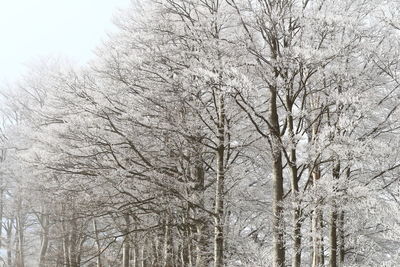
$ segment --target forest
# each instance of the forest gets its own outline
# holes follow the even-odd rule
[[[36,64],[16,82],[1,87],[0,102],[0,266],[15,267],[209,267],[346,267],[400,267],[400,1],[391,0],[133,0],[130,7],[114,16],[118,30],[97,46],[95,55],[88,64],[77,66],[62,58],[49,58]]]

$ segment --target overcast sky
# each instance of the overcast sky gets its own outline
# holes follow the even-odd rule
[[[15,80],[24,70],[26,65],[34,62],[42,56],[55,55],[66,56],[79,63],[83,63],[93,56],[92,51],[106,36],[106,32],[113,31],[112,18],[118,8],[129,6],[129,0],[0,0],[0,82]]]

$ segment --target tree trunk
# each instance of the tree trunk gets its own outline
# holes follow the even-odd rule
[[[79,237],[77,241],[77,245],[79,242],[79,246],[77,246],[78,249],[76,257],[76,262],[77,266],[81,266],[82,254],[84,247],[84,245],[86,241],[86,236],[84,235],[79,235]]]
[[[337,267],[337,217],[338,219],[336,207],[332,207],[331,217],[330,226],[330,257],[329,266],[332,267]]]
[[[20,261],[19,254],[20,256],[19,247],[19,240],[18,235],[19,235],[18,231],[18,227],[17,225],[15,236],[16,236],[15,245],[15,253],[14,266],[16,267],[20,267]]]
[[[173,265],[174,258],[172,244],[171,239],[171,235],[170,222],[168,216],[165,221],[164,230],[164,235],[163,254],[163,262],[162,267],[172,267]]]
[[[56,250],[57,254],[55,255],[56,265],[55,267],[65,267],[64,263],[64,259],[63,242],[63,238],[59,239],[57,239],[56,246],[57,246]]]
[[[70,240],[69,231],[68,231],[66,223],[66,218],[65,213],[66,215],[65,207],[65,203],[61,204],[61,216],[63,216],[61,224],[63,236],[62,240],[63,252],[63,260],[64,264],[63,265],[67,267],[71,267],[70,264],[70,252],[69,254]]]
[[[204,230],[209,224],[207,220],[207,215],[201,209],[193,207],[193,211],[195,220],[195,226],[190,230],[195,237],[195,248],[193,248],[195,255],[194,263],[196,267],[200,267],[210,265],[206,261],[204,257],[206,251],[207,243],[205,236]],[[197,205],[204,207],[205,176],[204,165],[202,154],[203,150],[202,143],[202,136],[196,139],[194,151],[194,159],[195,157],[192,173],[193,178],[192,178],[195,182],[194,192],[196,200]]]
[[[273,267],[283,267],[285,263],[285,248],[284,243],[282,209],[281,203],[283,199],[283,184],[282,161],[282,154],[280,144],[280,132],[279,119],[277,109],[277,90],[276,86],[270,86],[270,95],[269,120],[271,125],[270,129],[271,139],[272,163],[273,195],[273,201],[272,205],[273,211],[273,248],[274,256]]]
[[[157,265],[161,265],[163,255],[163,251],[162,247],[160,250],[160,236],[157,235],[153,238],[151,238],[150,245],[152,251],[152,255],[153,261]],[[138,252],[139,254],[139,251]]]
[[[123,243],[123,267],[129,267],[130,259],[130,245],[129,236],[125,236]]]
[[[44,267],[45,266],[46,256],[48,248],[49,240],[49,230],[50,226],[49,221],[49,215],[45,214],[43,214],[39,217],[41,217],[40,222],[42,229],[42,239],[40,253],[39,261],[39,265],[40,267]]]
[[[322,213],[321,209],[318,207],[314,210],[313,217],[313,256],[312,267],[319,267],[324,265],[324,249],[323,242],[324,242],[322,234],[323,224]]]
[[[16,267],[23,267],[25,266],[24,257],[24,226],[25,224],[24,219],[22,213],[22,200],[19,198],[18,200],[16,224],[17,224],[17,248],[16,263]]]
[[[289,163],[291,174],[291,187],[293,206],[293,222],[292,220],[293,228],[293,232],[292,236],[293,242],[292,267],[300,267],[301,263],[301,226],[300,217],[301,213],[300,204],[298,197],[299,190],[298,181],[298,176],[296,143],[295,139],[293,118],[292,111],[292,107],[293,105],[291,99],[289,91],[286,97],[287,106],[289,110],[287,118],[288,120],[288,129],[291,142],[290,159]]]
[[[183,240],[182,244],[180,248],[180,262],[182,266],[188,266],[188,267],[192,266],[191,261],[191,251],[190,244],[192,236],[191,237],[190,225],[188,221],[190,217],[190,209],[187,205],[186,210],[182,223],[183,227],[182,240]]]
[[[135,231],[134,235],[133,250],[133,261],[134,267],[139,267],[139,261],[140,257],[139,252],[139,247],[138,242],[139,244],[138,235]],[[157,251],[154,252],[157,253]],[[156,244],[155,246],[157,246]]]
[[[340,243],[339,252],[339,257],[340,267],[344,266],[345,256],[345,237],[344,224],[345,212],[343,211],[340,212],[339,225],[338,224],[339,232]]]
[[[344,266],[345,256],[345,232],[344,225],[345,213],[342,209],[340,212],[340,217],[338,220],[338,228],[339,234],[338,232],[339,238],[339,259],[340,267]],[[347,167],[346,172],[346,178],[349,179],[350,175],[350,167]]]
[[[147,258],[146,252],[145,248],[146,246],[145,243],[147,242],[143,242],[144,245],[141,248],[141,267],[146,267],[148,266],[147,261],[148,263]]]
[[[0,247],[1,249],[3,245],[1,236],[2,238],[3,223],[4,205],[4,189],[5,191],[4,179],[2,175],[0,178]],[[6,158],[7,150],[8,149],[2,149],[1,152],[0,158],[0,162],[4,162]]]
[[[69,267],[71,267],[70,263],[69,248],[70,245],[68,244],[70,243],[69,239],[69,235],[66,231],[65,224],[63,221],[62,225],[63,224],[64,235],[63,240],[63,244],[64,262],[64,266]]]
[[[129,214],[126,214],[124,215],[125,225],[126,223],[124,233],[125,235],[123,243],[123,267],[129,267],[130,263],[130,219]]]
[[[78,267],[77,258],[78,253],[77,248],[78,239],[77,232],[77,220],[78,219],[74,218],[70,221],[71,225],[71,228],[69,242],[69,259],[70,267]]]
[[[1,222],[3,222],[4,204],[4,197],[3,199],[4,191],[3,178],[1,178],[0,182],[0,237],[2,236],[3,224]],[[0,238],[0,247],[1,249],[3,245],[2,242],[2,238]]]
[[[320,250],[321,266],[324,266],[325,264],[325,259],[324,238],[323,231],[324,227],[323,218],[323,214],[322,210],[319,210],[319,218],[318,220],[320,224],[320,228],[319,226],[321,240],[320,245]]]
[[[206,265],[205,260],[203,256],[204,250],[206,246],[206,240],[205,235],[203,230],[204,228],[203,224],[199,223],[196,226],[196,267],[201,267]]]
[[[101,245],[100,243],[98,230],[97,225],[96,219],[93,219],[93,228],[95,236],[95,241],[97,249],[97,267],[102,267],[101,254]]]
[[[7,235],[7,265],[8,267],[12,267],[12,235],[13,223],[13,219],[9,219],[8,218],[6,226],[7,225],[6,231]]]
[[[186,246],[187,248],[187,265],[188,267],[192,267],[193,265],[193,252],[192,245],[193,235],[190,226],[188,226],[188,241]]]
[[[329,266],[332,267],[337,267],[337,250],[338,246],[337,233],[337,223],[338,217],[337,206],[335,202],[335,199],[333,199],[331,215],[330,224],[330,257]],[[338,160],[333,169],[333,179],[335,180],[339,179],[340,175],[340,164]],[[335,188],[337,187],[333,188],[333,192],[336,192],[337,188]]]
[[[217,169],[216,178],[215,207],[214,230],[214,267],[223,267],[224,263],[224,235],[223,231],[224,209],[224,198],[225,168],[224,164],[225,156],[225,107],[224,98],[223,94],[219,88],[216,94],[218,98],[217,102],[218,112],[217,147],[217,150],[216,171]]]
[[[293,228],[294,226],[293,233],[293,250],[292,267],[300,267],[301,265],[301,227],[300,216],[301,212],[298,203],[295,203],[296,206],[294,207],[293,216]]]
[[[312,219],[313,248],[313,252],[312,267],[319,267],[323,264],[324,260],[323,253],[323,247],[322,242],[323,244],[322,235],[322,212],[319,206],[320,205],[320,201],[319,196],[316,202],[316,206],[313,212]],[[312,174],[313,178],[313,181],[314,187],[320,178],[320,173],[319,166],[316,166]]]

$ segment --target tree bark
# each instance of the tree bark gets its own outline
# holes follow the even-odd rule
[[[43,214],[39,217],[41,217],[40,222],[42,229],[42,239],[40,253],[39,261],[39,265],[40,267],[44,267],[45,266],[46,256],[48,248],[49,240],[49,232],[50,228],[49,219],[49,215],[45,214]]]
[[[345,212],[343,211],[340,212],[339,225],[338,224],[339,232],[340,243],[339,252],[339,259],[340,265],[338,266],[344,266],[345,256],[345,237],[344,224]]]
[[[218,87],[216,94],[218,101],[217,105],[218,109],[217,148],[217,158],[216,163],[217,167],[216,180],[215,205],[214,240],[214,267],[223,267],[224,263],[224,235],[223,231],[224,203],[224,198],[225,168],[224,164],[225,156],[225,108],[224,97],[221,91]]]
[[[196,226],[196,267],[201,267],[206,265],[203,255],[205,251],[204,250],[206,247],[206,240],[205,235],[203,229],[204,229],[204,225],[200,223],[199,222]]]
[[[345,217],[345,213],[342,209],[339,213],[338,225],[339,247],[339,265],[340,267],[344,266],[345,258],[345,227],[344,229],[345,223],[344,224]],[[346,170],[346,178],[349,179],[351,170],[350,171],[350,167],[347,167]]]
[[[12,267],[12,235],[13,223],[13,219],[8,219],[7,222],[6,232],[7,234],[7,265],[8,267]]]
[[[330,257],[329,266],[332,267],[337,267],[337,217],[338,219],[336,207],[332,207],[331,217],[330,226]]]
[[[78,255],[77,247],[78,239],[77,219],[76,218],[72,218],[70,222],[71,224],[71,228],[69,240],[69,249],[68,247],[69,253],[69,259],[70,267],[78,267],[77,257]]]
[[[335,199],[333,199],[331,215],[330,224],[330,257],[329,266],[332,267],[337,267],[337,250],[338,246],[337,233],[337,223],[338,217],[337,206],[335,202]],[[335,180],[339,179],[340,175],[340,165],[339,161],[336,161],[336,162],[333,169],[332,175],[334,180]],[[333,192],[336,192],[337,189],[335,185],[335,188],[333,188]]]
[[[122,266],[125,267],[129,267],[130,263],[130,225],[131,223],[129,214],[125,214],[124,216],[125,224],[124,234],[123,249],[123,258],[122,262],[123,262]]]
[[[319,267],[323,264],[324,260],[323,251],[323,247],[322,242],[323,244],[322,235],[322,212],[319,206],[320,199],[318,198],[316,201],[316,206],[313,212],[312,219],[312,223],[313,245],[313,252],[312,267]],[[315,186],[317,182],[320,178],[320,171],[319,166],[316,166],[312,174],[313,178],[313,183]]]
[[[162,267],[172,267],[173,265],[173,259],[171,243],[171,235],[170,222],[168,218],[168,216],[165,220],[164,227],[164,234],[163,239],[164,237],[163,250],[163,262]]]
[[[2,175],[0,178],[0,248],[2,248],[2,234],[3,226],[2,221],[3,223],[4,205],[4,193],[5,187],[4,182],[4,178]],[[4,162],[6,158],[7,150],[2,148],[0,158],[0,162]]]
[[[292,236],[293,242],[292,267],[300,267],[301,263],[301,224],[300,220],[301,212],[298,196],[299,190],[298,179],[297,156],[295,135],[294,132],[294,125],[292,111],[292,106],[293,106],[289,91],[288,92],[286,98],[288,109],[288,114],[287,118],[288,122],[288,129],[291,142],[290,156],[290,160],[289,164],[291,173],[291,187],[293,206],[293,219],[292,223],[293,227],[293,232]]]
[[[93,228],[95,236],[95,241],[97,249],[97,259],[96,264],[97,262],[97,267],[102,267],[101,252],[101,245],[100,243],[98,230],[97,225],[96,219],[94,217],[93,222]]]
[[[201,209],[197,208],[193,208],[195,223],[191,232],[196,232],[192,234],[194,234],[195,238],[195,248],[193,249],[195,253],[195,266],[198,267],[209,265],[206,261],[204,256],[206,253],[207,241],[205,237],[204,229],[208,227],[209,223],[207,217]],[[194,167],[192,171],[193,180],[195,181],[194,193],[196,197],[196,202],[198,206],[204,207],[205,201],[204,202],[205,180],[205,174],[202,155],[203,150],[202,143],[202,137],[198,137],[196,140],[197,144],[195,144],[194,151]]]
[[[125,236],[123,244],[123,267],[129,267],[130,263],[130,245],[129,236]]]
[[[146,267],[148,266],[147,262],[148,264],[147,257],[145,247],[147,246],[143,245],[141,248],[141,267]],[[143,242],[144,244],[147,242]]]
[[[17,210],[16,226],[17,224],[17,239],[18,243],[17,248],[16,263],[16,267],[24,267],[25,265],[24,252],[24,231],[25,221],[22,214],[22,200],[19,196]]]
[[[271,85],[269,89],[270,93],[269,108],[269,116],[271,140],[272,160],[273,200],[273,244],[274,258],[273,267],[283,267],[285,263],[285,248],[284,243],[282,209],[281,203],[283,199],[283,183],[282,160],[282,155],[280,141],[280,135],[279,118],[277,108],[277,87]]]
[[[133,266],[135,267],[139,267],[139,263],[140,255],[139,255],[138,234],[135,232],[133,236],[134,240],[133,245]],[[157,253],[157,251],[154,252]],[[157,246],[156,244],[155,246]]]
[[[70,245],[68,244],[70,243],[69,239],[69,235],[67,231],[66,232],[65,222],[62,222],[63,226],[63,233],[64,235],[63,240],[63,244],[64,262],[64,266],[69,267],[70,267],[70,263],[69,248]]]
[[[188,267],[192,266],[191,259],[191,238],[192,238],[191,234],[189,221],[190,215],[189,213],[190,211],[189,205],[188,205],[184,214],[184,217],[182,221],[183,228],[182,233],[183,240],[182,245],[181,244],[179,255],[180,253],[180,262],[182,266],[188,266]]]
[[[4,191],[3,178],[1,178],[0,181],[0,237],[2,236],[3,224],[1,222],[3,221],[4,205],[4,197],[3,199]],[[0,238],[0,247],[1,249],[3,245],[2,242],[2,238]]]

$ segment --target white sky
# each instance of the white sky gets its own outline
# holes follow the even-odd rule
[[[112,18],[118,8],[129,6],[129,0],[0,0],[0,82],[14,80],[26,70],[26,65],[31,63],[43,56],[64,56],[71,58],[73,62],[83,63],[93,56],[92,51],[106,37],[106,33],[114,29]]]

